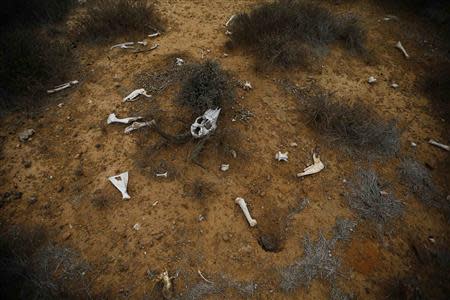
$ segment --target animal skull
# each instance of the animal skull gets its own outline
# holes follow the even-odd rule
[[[198,117],[195,121],[191,126],[191,133],[194,138],[201,138],[209,135],[214,132],[217,127],[217,122],[221,109],[222,108],[218,108],[214,109],[209,109],[205,112],[203,116]]]

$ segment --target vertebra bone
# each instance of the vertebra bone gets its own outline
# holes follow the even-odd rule
[[[153,121],[143,122],[133,122],[132,125],[129,126],[125,128],[124,133],[127,134],[140,128],[144,127],[148,127],[153,126],[156,124],[155,120],[151,120]]]
[[[141,95],[142,95],[149,98],[153,96],[147,94],[146,90],[143,88],[140,89],[137,89],[132,92],[127,96],[123,99],[123,102],[132,102],[138,99],[136,98],[140,96]]]
[[[313,165],[311,165],[304,169],[305,170],[301,173],[299,173],[298,172],[297,177],[301,177],[314,174],[319,172],[324,169],[325,166],[324,165],[321,161],[319,156],[314,153],[313,154]]]
[[[450,151],[450,146],[446,145],[443,144],[436,141],[432,139],[430,139],[429,142],[429,144],[436,146],[447,151]]]
[[[203,116],[198,117],[195,121],[191,126],[191,133],[193,137],[197,138],[201,138],[209,135],[214,132],[217,127],[217,122],[221,109],[219,108],[215,108],[217,109],[209,109],[205,112]]]
[[[253,227],[256,225],[257,225],[257,221],[251,217],[251,216],[247,207],[246,203],[244,199],[240,197],[238,197],[235,199],[235,203],[239,205],[245,216],[250,226]]]
[[[402,51],[402,52],[407,59],[409,59],[410,56],[409,55],[406,51],[401,42],[399,40],[395,46],[395,47],[401,51]]]
[[[279,161],[288,161],[288,152],[283,153],[279,151],[278,151],[275,156],[275,160],[276,159]]]
[[[116,123],[128,124],[128,123],[136,121],[142,119],[142,117],[131,117],[120,119],[116,117],[115,113],[111,113],[108,117],[107,120],[107,124]]]
[[[129,199],[131,198],[127,192],[128,176],[128,171],[118,175],[109,177],[109,180],[122,194],[123,199]]]

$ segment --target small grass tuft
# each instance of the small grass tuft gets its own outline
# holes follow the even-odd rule
[[[352,52],[359,53],[365,52],[366,33],[356,16],[347,15],[343,16],[336,16],[326,9],[314,3],[295,0],[279,0],[272,3],[265,3],[255,8],[250,13],[242,13],[237,16],[229,28],[232,33],[231,40],[228,44],[229,47],[239,47],[249,50],[257,59],[258,65],[267,66],[275,66],[286,68],[308,65],[312,59],[322,56],[328,51],[327,47],[334,42],[341,41],[346,48]]]
[[[341,144],[351,151],[366,151],[374,154],[387,155],[392,155],[397,153],[400,147],[399,132],[393,120],[387,122],[381,118],[378,114],[367,106],[359,102],[352,105],[339,102],[328,95],[322,93],[310,97],[305,104],[305,112],[308,123],[312,128],[319,130],[321,134],[325,134],[329,138]]]
[[[383,187],[380,183],[377,174],[371,170],[360,170],[355,176],[354,180],[350,183],[350,191],[347,195],[347,200],[351,208],[357,212],[362,218],[374,221],[379,224],[384,224],[393,219],[402,215],[405,206],[399,201],[390,192],[383,191]]]
[[[104,41],[127,36],[148,34],[159,31],[163,31],[162,21],[153,4],[146,1],[120,0],[95,0],[93,1],[88,1],[86,14],[81,20],[80,24],[79,35],[82,40],[89,41]]]

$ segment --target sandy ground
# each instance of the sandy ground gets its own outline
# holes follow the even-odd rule
[[[3,118],[0,133],[4,138],[0,192],[21,191],[24,197],[0,208],[4,224],[42,224],[51,232],[54,242],[72,246],[92,266],[93,290],[97,293],[108,293],[111,298],[140,299],[150,294],[155,282],[147,274],[149,270],[159,273],[166,268],[171,275],[178,273],[190,285],[203,281],[196,272],[200,269],[206,277],[218,280],[222,274],[238,282],[258,283],[253,296],[258,299],[321,299],[329,297],[330,283],[316,279],[309,288],[300,288],[290,295],[280,292],[277,269],[291,263],[303,253],[302,240],[307,235],[316,238],[321,231],[328,237],[337,217],[347,217],[359,222],[350,242],[339,243],[335,254],[341,257],[343,275],[338,280],[339,288],[361,299],[382,299],[391,297],[390,287],[399,279],[417,276],[426,281],[437,267],[419,262],[413,246],[429,248],[449,246],[448,221],[439,211],[425,206],[400,184],[396,169],[401,159],[410,156],[433,167],[432,173],[437,182],[448,194],[448,153],[427,144],[428,137],[448,143],[444,122],[433,112],[427,99],[419,93],[415,81],[424,71],[424,67],[438,57],[439,49],[427,25],[412,16],[399,14],[400,21],[383,21],[382,17],[389,12],[374,6],[366,0],[331,7],[338,12],[351,11],[361,16],[368,31],[368,44],[377,62],[369,65],[336,46],[314,71],[255,73],[252,58],[236,50],[224,58],[225,29],[223,25],[232,14],[250,8],[256,1],[171,1],[159,1],[158,7],[168,23],[168,31],[155,40],[161,46],[153,52],[137,54],[101,47],[80,46],[77,53],[85,65],[79,86],[54,96],[47,108],[31,116],[15,114]],[[220,137],[208,143],[200,158],[204,169],[186,160],[195,144],[165,146],[151,158],[156,166],[162,162],[170,170],[168,179],[158,179],[138,166],[136,159],[142,152],[138,145],[144,136],[147,144],[158,143],[160,137],[150,130],[124,136],[122,125],[105,126],[107,115],[114,111],[120,117],[160,109],[163,127],[173,131],[170,124],[186,111],[174,102],[176,88],[152,100],[141,99],[133,103],[122,103],[121,99],[136,87],[136,76],[146,70],[158,70],[166,56],[183,51],[188,60],[214,59],[241,80],[249,80],[255,89],[247,92],[239,89],[235,105],[222,113],[219,126],[232,130],[238,154],[236,158],[224,154],[219,145]],[[313,83],[333,92],[344,101],[362,101],[370,105],[387,119],[395,118],[402,133],[402,149],[398,156],[372,159],[346,153],[306,126],[297,99],[283,91],[275,81],[287,78],[301,87],[308,87]],[[343,195],[348,187],[342,180],[351,178],[356,169],[370,167],[375,169],[406,208],[404,216],[394,221],[379,235],[375,224],[360,219],[350,209]],[[326,169],[319,174],[300,180],[294,176],[311,162],[311,150],[318,146]],[[123,201],[118,191],[107,181],[108,177],[128,170],[130,201]],[[260,234],[272,234],[281,238],[282,250],[276,253],[264,251],[257,242]],[[257,228],[250,228],[233,200],[239,196],[246,199],[252,214],[259,222]],[[311,203],[287,222],[288,210],[306,196]],[[254,115],[249,122],[231,121],[239,107],[250,110]],[[200,180],[210,187],[201,200],[192,193],[192,184]],[[18,133],[31,127],[37,131],[30,142],[18,142]],[[106,195],[109,207],[99,209],[93,206],[92,199],[99,194]],[[407,60],[392,46],[400,39],[413,58]],[[212,297],[231,299],[248,297],[230,289],[221,295]],[[273,159],[278,150],[289,152],[289,163],[280,163]],[[428,294],[444,298],[440,284],[435,282],[434,287],[426,286]],[[190,288],[174,278],[176,295]],[[230,163],[230,170],[224,173],[218,169],[222,163]],[[374,86],[367,83],[368,76],[374,76],[379,80]],[[23,167],[23,160],[31,160],[31,168]],[[39,200],[33,205],[27,201],[33,195]],[[392,80],[399,84],[398,90],[390,87]],[[430,243],[429,236],[434,237],[436,244]],[[141,230],[132,229],[137,222]]]

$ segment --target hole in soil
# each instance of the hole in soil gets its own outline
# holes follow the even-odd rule
[[[279,237],[269,234],[261,234],[258,239],[258,243],[262,248],[264,251],[269,252],[280,252],[282,249],[282,243]]]

